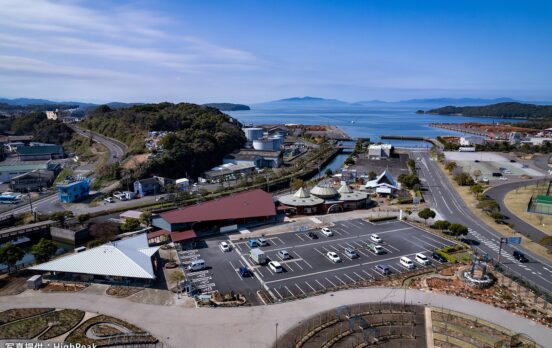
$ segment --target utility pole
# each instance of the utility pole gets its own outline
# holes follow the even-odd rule
[[[278,348],[278,324],[276,321],[275,328],[275,348]]]
[[[499,247],[497,262],[498,263],[500,263],[502,247],[503,242],[507,239],[505,238],[500,238]]]
[[[33,219],[33,222],[35,222],[36,218],[35,220],[35,215],[33,210],[32,201],[32,196],[31,194],[30,187],[28,187],[28,192],[27,192],[29,199],[30,211],[32,215]]]

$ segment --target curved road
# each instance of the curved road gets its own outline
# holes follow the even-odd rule
[[[502,214],[508,217],[508,222],[512,222],[514,230],[521,232],[534,242],[538,243],[543,237],[547,236],[547,234],[527,223],[508,209],[504,202],[505,196],[511,191],[517,188],[535,184],[544,180],[542,179],[537,179],[531,180],[510,183],[490,188],[485,193],[499,204]],[[552,245],[548,247],[552,250]]]
[[[423,185],[427,190],[424,195],[429,206],[438,212],[440,216],[449,221],[465,225],[469,230],[468,238],[478,242],[473,247],[480,254],[486,254],[495,261],[498,259],[499,241],[503,236],[474,215],[457,192],[451,185],[448,179],[436,163],[427,152],[419,151],[413,151]],[[528,251],[521,245],[512,246],[503,244],[501,255],[501,266],[511,273],[552,296],[552,263]],[[527,263],[520,263],[512,257],[513,250],[521,250],[531,261]],[[519,230],[525,234],[525,230]]]
[[[413,290],[382,288],[368,288],[342,291],[275,305],[234,308],[187,308],[182,305],[160,305],[144,304],[98,294],[92,289],[87,289],[77,293],[46,293],[28,290],[18,296],[0,296],[0,309],[39,307],[72,308],[105,314],[123,319],[148,331],[161,340],[169,347],[272,347],[276,337],[276,323],[278,323],[278,335],[280,336],[299,322],[321,312],[345,305],[370,302],[410,303],[440,307],[468,314],[500,325],[515,332],[526,334],[545,348],[552,340],[552,330],[525,318],[495,307],[468,299],[447,295]]]

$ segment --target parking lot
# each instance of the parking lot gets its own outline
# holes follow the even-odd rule
[[[265,265],[256,265],[249,257],[250,247],[247,239],[231,242],[224,236],[207,240],[200,248],[179,253],[182,263],[187,266],[192,260],[201,258],[206,261],[207,270],[186,273],[192,281],[203,293],[218,290],[223,293],[233,290],[246,295],[251,302],[258,303],[256,292],[263,288],[267,289],[276,300],[282,300],[364,281],[368,281],[385,277],[375,269],[376,265],[387,265],[391,274],[399,274],[412,271],[401,264],[398,260],[405,255],[413,261],[416,269],[432,266],[415,262],[415,253],[423,253],[429,257],[434,249],[450,245],[450,241],[400,221],[373,223],[357,219],[355,220],[336,222],[331,228],[333,235],[327,237],[318,230],[280,234],[266,237],[268,245],[259,248],[265,252],[269,260],[278,261],[282,266],[284,272],[276,273]],[[375,233],[381,236],[384,253],[378,255],[369,250],[370,235]],[[253,277],[240,277],[239,270],[243,265],[253,272]],[[231,252],[223,252],[218,245],[224,239],[232,245]],[[345,252],[346,247],[356,250],[359,258],[348,258]],[[291,259],[281,260],[277,252],[281,250],[285,250],[291,255]],[[327,252],[334,252],[340,257],[341,262],[333,262],[327,256]],[[315,232],[317,238],[313,239],[308,236],[308,232]]]

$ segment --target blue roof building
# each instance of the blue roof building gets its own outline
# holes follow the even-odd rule
[[[60,202],[65,203],[72,203],[81,200],[89,195],[90,187],[90,180],[87,178],[76,179],[69,178],[62,183],[58,184],[57,183],[58,195]]]

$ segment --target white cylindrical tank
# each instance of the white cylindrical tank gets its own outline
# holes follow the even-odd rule
[[[284,143],[284,141],[283,137],[279,136],[273,136],[269,138],[273,140],[273,150],[280,150]]]
[[[253,147],[255,150],[272,151],[274,148],[274,139],[268,139],[265,138],[261,139],[253,140]]]
[[[259,139],[263,137],[263,130],[262,128],[252,127],[250,128],[244,128],[243,130],[248,141],[253,141]]]

